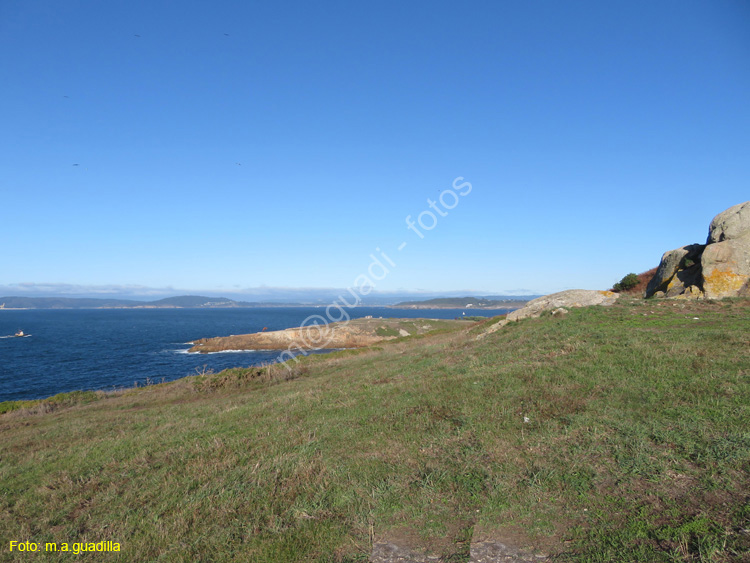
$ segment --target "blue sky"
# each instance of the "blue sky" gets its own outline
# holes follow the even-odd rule
[[[131,286],[231,293],[254,287],[349,287],[368,267],[377,246],[397,264],[376,287],[381,290],[468,290],[484,294],[523,290],[539,294],[573,287],[605,288],[627,273],[655,267],[663,251],[705,239],[710,218],[731,205],[750,199],[750,3],[743,1],[691,2],[218,2],[4,0],[0,5],[0,77],[3,126],[0,130],[0,237],[0,288],[12,291],[20,282],[64,287]],[[407,214],[416,219],[459,176],[473,187],[421,240],[405,226]]]

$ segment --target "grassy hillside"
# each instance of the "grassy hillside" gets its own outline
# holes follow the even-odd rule
[[[750,547],[750,301],[711,303],[632,301],[605,308],[574,309],[564,318],[544,317],[512,324],[478,341],[484,323],[451,332],[384,343],[379,348],[312,357],[289,374],[281,367],[210,374],[108,396],[85,394],[81,405],[70,399],[26,404],[24,408],[0,416],[0,560],[76,561],[74,554],[10,554],[7,541],[63,542],[112,540],[122,544],[122,553],[106,556],[111,561],[367,561],[373,537],[397,536],[455,562],[467,561],[469,541],[477,529],[575,561],[747,561]]]

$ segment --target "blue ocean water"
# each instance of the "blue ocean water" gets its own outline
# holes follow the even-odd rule
[[[169,381],[208,369],[218,371],[231,367],[246,367],[276,360],[279,351],[232,352],[213,354],[187,354],[188,342],[199,338],[256,332],[266,327],[272,331],[300,325],[311,314],[326,314],[322,308],[301,307],[296,308],[210,309],[110,309],[78,310],[0,310],[0,336],[13,334],[20,329],[31,336],[27,338],[0,338],[0,401],[41,398],[74,390],[108,390],[154,382]],[[450,319],[466,314],[491,316],[503,314],[508,310],[491,311],[444,309],[417,310],[362,307],[348,310],[351,317],[441,318]]]

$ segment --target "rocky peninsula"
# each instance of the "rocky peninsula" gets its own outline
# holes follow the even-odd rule
[[[468,321],[456,320],[360,318],[344,322],[331,323],[324,325],[311,325],[275,331],[264,331],[248,334],[209,338],[194,340],[190,353],[207,353],[234,350],[284,350],[290,347],[297,347],[304,350],[317,349],[356,348],[368,346],[383,341],[412,336],[469,325]]]

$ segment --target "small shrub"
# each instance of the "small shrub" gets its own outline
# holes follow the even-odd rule
[[[627,291],[638,285],[639,281],[638,275],[634,273],[630,273],[624,276],[620,282],[614,284],[613,288],[614,292]]]

